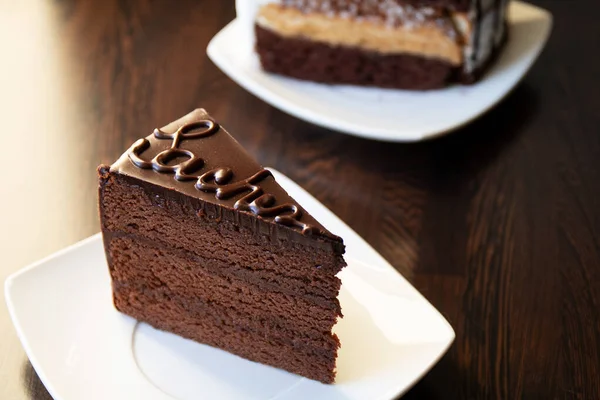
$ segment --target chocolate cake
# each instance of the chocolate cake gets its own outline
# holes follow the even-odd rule
[[[120,311],[157,328],[224,350],[253,361],[273,366],[325,383],[334,383],[336,358],[340,342],[331,329],[342,314],[337,296],[342,282],[336,275],[345,265],[343,240],[325,229],[278,185],[271,173],[262,167],[220,126],[203,109],[198,109],[134,143],[112,166],[99,166],[99,204],[104,244],[112,282],[114,305]]]
[[[282,0],[262,5],[258,10],[255,23],[256,47],[262,67],[269,72],[306,80],[335,84],[349,84],[419,90],[440,88],[452,83],[471,84],[480,78],[501,49],[506,37],[506,11],[509,0]]]

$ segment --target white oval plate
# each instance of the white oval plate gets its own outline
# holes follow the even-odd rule
[[[448,349],[455,337],[453,329],[436,309],[366,242],[324,206],[288,178],[273,170],[276,180],[327,228],[343,237],[346,245],[348,266],[340,275],[343,285],[340,297],[344,317],[334,328],[342,343],[339,355],[337,384],[327,385],[270,367],[249,361],[220,350],[156,330],[116,311],[112,305],[111,286],[100,234],[96,235],[18,272],[7,279],[5,289],[7,305],[18,335],[33,366],[55,400],[149,400],[186,399],[352,400],[356,399],[387,400],[404,393],[428,371]]]
[[[266,73],[261,70],[258,58],[253,50],[252,12],[238,7],[238,17],[218,33],[210,42],[207,49],[208,56],[222,71],[241,86],[272,106],[303,120],[334,130],[370,139],[401,142],[414,142],[448,133],[470,122],[490,109],[508,94],[525,75],[539,55],[546,42],[552,27],[552,15],[545,10],[522,2],[513,1],[508,9],[509,39],[497,61],[480,82],[471,86],[454,86],[439,90],[422,92],[360,87],[345,85],[328,85],[302,81]]]

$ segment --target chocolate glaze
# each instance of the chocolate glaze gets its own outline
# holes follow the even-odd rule
[[[171,134],[166,133],[159,129],[155,129],[153,133],[154,137],[159,140],[172,140],[171,147],[159,153],[150,161],[145,161],[140,158],[141,153],[148,149],[152,143],[146,138],[140,139],[133,144],[127,152],[130,160],[138,167],[144,169],[152,169],[158,172],[169,173],[175,173],[175,180],[182,181],[196,179],[198,178],[185,172],[196,170],[204,165],[204,160],[194,155],[191,151],[179,148],[181,141],[188,139],[198,139],[210,136],[219,130],[219,126],[212,120],[201,120],[194,122],[188,123],[180,127],[175,133]],[[187,160],[174,165],[168,163],[175,160],[179,157],[187,158]],[[199,131],[192,132],[199,129]]]
[[[251,214],[265,222],[296,231],[303,236],[316,236],[340,242],[340,238],[330,233],[296,203],[275,181],[271,173],[262,167],[221,127],[202,109],[197,109],[184,117],[160,129],[155,129],[151,135],[137,141],[110,167],[110,171],[153,184],[169,191],[175,191],[217,206],[220,219],[224,213],[222,209]],[[281,236],[281,232],[269,228],[271,236]],[[239,216],[235,216],[234,220],[239,221]],[[206,208],[204,204],[201,211]]]
[[[428,8],[436,10],[443,9],[449,9],[455,11],[464,11],[468,10],[470,4],[470,0],[281,0],[281,3],[285,6],[293,7],[305,12],[317,12],[344,15],[352,18],[361,17],[375,17],[389,21],[401,16],[404,12],[418,9]]]
[[[381,23],[393,28],[401,26],[405,28],[416,27],[428,24],[436,25],[452,38],[457,36],[451,20],[447,18],[448,8],[444,7],[434,7],[427,5],[419,6],[398,1],[377,0],[373,1],[321,0],[317,1],[311,0],[282,0],[282,6],[297,9],[306,14],[316,13],[345,18],[350,18],[357,21],[367,21],[375,23]]]
[[[249,211],[258,216],[267,217],[274,217],[274,222],[291,227],[297,227],[301,229],[303,234],[314,234],[320,232],[317,228],[305,223],[299,221],[303,213],[296,204],[289,203],[278,205],[274,205],[277,201],[273,194],[265,193],[259,185],[263,180],[272,175],[266,168],[259,171],[250,177],[244,180],[230,183],[233,173],[230,168],[218,168],[207,172],[198,177],[198,181],[195,185],[197,189],[209,192],[214,192],[217,199],[229,199],[241,193],[249,192],[234,203],[234,208],[237,210]]]

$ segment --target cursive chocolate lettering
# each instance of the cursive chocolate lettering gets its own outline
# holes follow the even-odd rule
[[[172,134],[167,133],[155,128],[153,135],[157,140],[172,140],[170,148],[160,152],[149,162],[141,158],[142,153],[150,147],[150,141],[146,139],[141,139],[137,141],[128,149],[127,154],[131,162],[137,167],[143,169],[151,169],[160,173],[172,173],[177,181],[187,181],[196,180],[195,189],[209,193],[214,193],[217,200],[227,200],[242,195],[234,204],[234,209],[250,212],[257,216],[265,218],[273,218],[274,222],[283,225],[301,229],[303,234],[317,233],[318,229],[299,220],[303,214],[297,205],[290,203],[275,206],[276,200],[272,194],[265,193],[260,183],[272,174],[264,168],[250,177],[240,181],[232,182],[234,173],[229,167],[216,168],[198,175],[191,174],[205,166],[205,160],[189,150],[180,148],[181,143],[187,140],[206,138],[216,133],[219,129],[218,124],[208,119],[184,125]],[[169,165],[176,160],[180,162]],[[179,161],[180,157],[186,160]]]
[[[198,177],[195,187],[200,190],[208,192],[214,193],[217,199],[228,199],[242,193],[247,193],[235,202],[234,209],[240,210],[249,211],[256,215],[264,217],[274,217],[274,221],[283,225],[297,227],[305,234],[318,232],[314,227],[299,221],[301,217],[301,211],[297,205],[291,203],[275,206],[276,198],[272,195],[264,192],[262,188],[258,184],[272,174],[266,168],[259,171],[247,179],[235,182],[230,182],[233,176],[233,172],[228,168],[217,168],[206,172]]]

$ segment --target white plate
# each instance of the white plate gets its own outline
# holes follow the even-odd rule
[[[447,133],[460,127],[486,112],[508,94],[528,71],[542,50],[551,31],[552,15],[543,9],[515,0],[509,7],[509,41],[497,61],[481,82],[471,86],[456,86],[434,91],[420,92],[338,85],[327,85],[297,80],[266,73],[261,70],[258,59],[253,50],[252,11],[238,8],[238,17],[217,34],[208,45],[207,51],[210,58],[221,70],[242,87],[273,106],[296,117],[327,128],[371,139],[404,142],[417,141]]]
[[[407,390],[435,364],[454,340],[454,331],[437,310],[372,248],[329,210],[288,178],[273,170],[276,180],[327,228],[343,237],[347,246],[348,267],[340,274],[343,284],[340,299],[345,317],[334,327],[342,343],[338,361],[338,384],[326,385],[237,357],[220,350],[153,329],[117,312],[112,305],[110,281],[100,235],[96,235],[20,271],[8,278],[5,285],[6,301],[19,337],[32,364],[50,393],[57,400],[97,400],[230,399],[312,400],[391,399]]]

